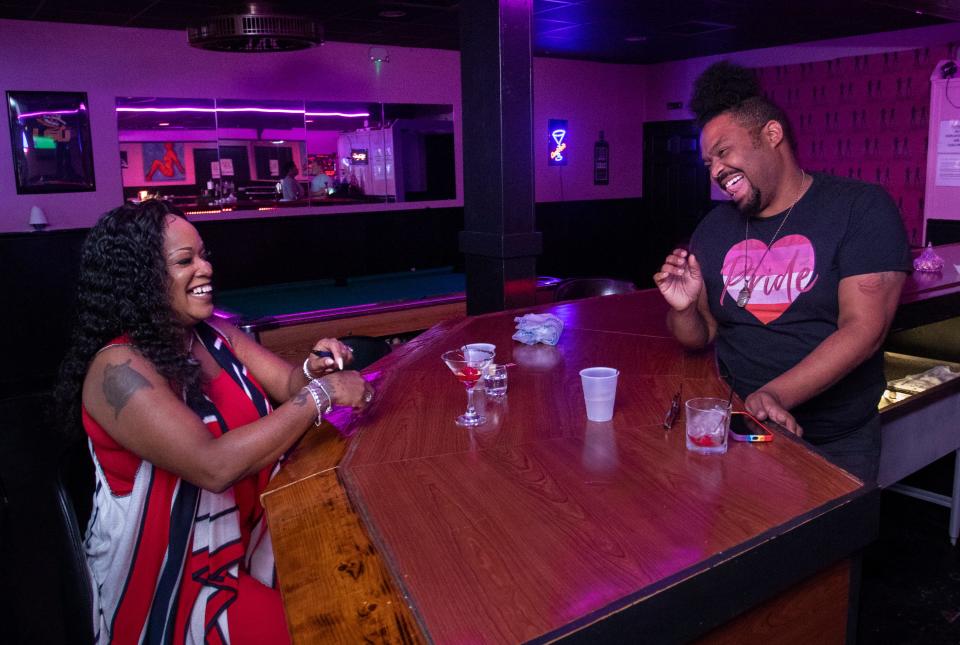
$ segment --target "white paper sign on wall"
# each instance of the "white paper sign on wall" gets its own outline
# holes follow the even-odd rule
[[[960,186],[960,154],[937,154],[937,162],[935,184],[938,186],[951,186],[956,187]]]
[[[960,120],[942,120],[940,123],[938,149],[938,153],[956,153],[960,154]]]

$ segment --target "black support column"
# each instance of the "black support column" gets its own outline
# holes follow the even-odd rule
[[[459,4],[461,20],[461,64],[464,192],[464,229],[460,236],[460,250],[465,254],[467,310],[471,315],[534,304],[536,285],[536,257],[542,250],[541,234],[535,231],[532,135],[532,65],[531,42],[532,0],[470,0]]]

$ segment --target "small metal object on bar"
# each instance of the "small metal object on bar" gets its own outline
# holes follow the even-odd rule
[[[667,430],[671,429],[678,415],[680,408],[681,389],[674,395],[670,407],[665,416],[663,423],[663,428]]]

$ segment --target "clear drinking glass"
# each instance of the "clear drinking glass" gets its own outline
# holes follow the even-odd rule
[[[453,350],[443,353],[442,359],[450,370],[464,386],[467,392],[467,409],[465,413],[456,418],[456,423],[461,426],[474,427],[483,424],[486,418],[477,413],[473,401],[475,389],[487,365],[492,361],[494,354],[489,351],[472,349],[465,354],[462,350]]]
[[[501,398],[507,393],[507,370],[506,366],[493,364],[492,363],[486,367],[484,374],[484,388],[488,396],[495,398]]]
[[[686,410],[686,446],[688,450],[703,454],[724,454],[727,450],[731,406],[729,400],[710,397],[702,397],[688,400],[685,404]]]

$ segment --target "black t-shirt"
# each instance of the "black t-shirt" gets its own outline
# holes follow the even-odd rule
[[[867,273],[912,270],[907,239],[897,207],[880,186],[815,173],[811,185],[784,222],[787,211],[768,218],[747,218],[731,203],[723,203],[709,212],[693,234],[690,250],[702,265],[710,309],[718,323],[717,354],[722,366],[731,374],[736,392],[743,398],[794,366],[837,329],[839,281],[844,278]],[[877,352],[829,389],[791,411],[809,439],[815,442],[837,439],[866,423],[875,413],[885,385],[881,352]],[[747,278],[753,286],[750,299],[745,309],[735,304]],[[768,243],[782,223],[782,228],[764,257]]]

